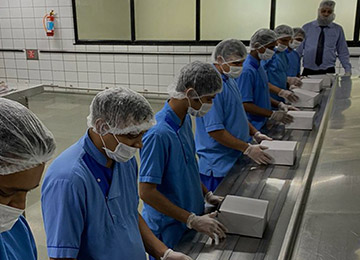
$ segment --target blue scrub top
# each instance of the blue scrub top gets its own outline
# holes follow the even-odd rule
[[[286,52],[289,64],[287,74],[287,76],[292,77],[297,77],[299,74],[300,76],[301,62],[301,58],[299,54],[296,50],[291,50],[293,51],[286,50]]]
[[[265,71],[258,60],[252,56],[248,55],[243,65],[243,72],[237,80],[238,86],[241,92],[243,102],[250,102],[262,108],[266,109],[271,110],[271,106],[270,95],[268,84],[268,79]],[[266,117],[254,115],[249,113],[247,113],[248,120],[258,131],[264,126],[267,121]]]
[[[18,220],[12,228],[11,230],[4,232],[0,233],[0,260],[37,260],[37,253],[34,239],[29,226],[23,216],[20,216]]]
[[[261,64],[267,73],[268,78],[270,83],[278,87],[283,89],[287,89],[287,74],[289,63],[286,52],[282,52],[276,51],[275,55],[269,60],[265,60],[261,61]],[[271,92],[271,97],[279,101],[284,102],[285,100],[277,95],[272,93]]]
[[[123,163],[113,162],[113,174],[107,195],[105,196],[106,189],[99,184],[107,178],[97,179],[89,168],[89,160],[94,164],[106,165],[106,157],[95,147],[87,133],[79,141],[70,147],[54,160],[47,171],[42,188],[42,195],[41,199],[44,224],[47,237],[48,256],[54,258],[74,258],[80,260],[94,260],[123,259],[146,260],[146,255],[138,225],[138,211],[137,166],[135,158]]]
[[[180,119],[166,101],[162,110],[156,114],[156,118],[157,124],[146,133],[143,138],[143,147],[140,152],[141,160],[140,176],[139,178],[140,182],[152,183],[157,184],[157,190],[177,206],[197,215],[204,213],[204,199],[201,186],[199,171],[195,155],[195,147],[190,115],[186,115],[182,125]],[[184,233],[187,229],[186,225],[178,221],[159,212],[144,202],[144,207],[142,213],[143,217],[152,231],[159,238],[169,247],[174,247],[179,241]]]
[[[213,139],[208,133],[213,131],[225,129],[233,136],[245,142],[249,142],[250,140],[248,120],[244,108],[241,93],[235,80],[224,75],[222,75],[223,83],[223,90],[221,93],[217,94],[213,101],[213,105],[209,112],[205,116],[196,118],[196,128],[195,139],[196,149],[199,159],[199,165],[200,173],[208,176],[223,177],[228,173],[238,159],[242,156],[242,152],[224,146]]]

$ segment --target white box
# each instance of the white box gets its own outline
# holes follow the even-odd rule
[[[297,142],[295,141],[262,141],[260,144],[269,148],[263,151],[273,158],[273,159],[272,163],[278,165],[289,165],[289,166],[293,165],[295,161],[296,153]]]
[[[312,79],[323,79],[323,87],[330,87],[332,84],[333,76],[331,75],[326,74],[322,74],[320,75],[309,75],[308,77]]]
[[[319,103],[320,99],[320,93],[318,93],[311,91],[303,89],[294,89],[293,91],[299,98],[300,99],[296,102],[293,102],[293,105],[297,106],[295,107],[313,108]]]
[[[288,124],[285,125],[286,128],[289,129],[312,130],[313,126],[314,118],[316,112],[312,111],[288,111],[288,114],[292,116],[293,116],[294,120],[292,123]]]
[[[302,84],[303,82],[301,89],[317,92],[320,92],[322,90],[323,86],[323,79],[309,78],[305,78],[303,79],[302,80]]]
[[[244,197],[235,196],[231,195],[227,195],[221,205],[218,216],[218,220],[228,229],[228,233],[242,235],[250,236],[254,237],[261,238],[265,229],[267,223],[268,201]]]

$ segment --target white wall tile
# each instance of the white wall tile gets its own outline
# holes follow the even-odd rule
[[[115,70],[115,68],[114,63],[108,62],[102,62],[100,63],[101,67],[101,72],[109,73],[113,73]]]
[[[100,83],[101,81],[101,74],[99,73],[90,73],[88,74],[89,82],[92,83]]]
[[[17,74],[16,69],[6,68],[6,72],[7,78],[17,78]]]
[[[14,39],[23,39],[24,37],[24,32],[22,28],[20,29],[11,29],[12,31],[12,35]]]
[[[89,72],[100,72],[100,63],[98,62],[89,61],[88,64],[88,68],[87,68]]]
[[[20,79],[28,79],[29,77],[28,70],[18,69],[17,70],[17,77]]]
[[[129,61],[128,56],[129,55],[125,55],[119,54],[120,55],[115,55],[114,59],[116,63],[117,62],[127,62]]]
[[[84,72],[88,72],[87,62],[82,61],[78,61],[80,62],[77,62],[77,67],[78,71]]]
[[[156,85],[157,87],[158,83],[158,75],[144,75],[144,84],[145,86],[152,85]]]
[[[85,89],[89,88],[89,83],[87,82],[79,82],[78,84],[79,88],[85,88]]]
[[[135,84],[135,85],[138,84],[143,84],[143,75],[141,74],[130,74],[130,85]]]
[[[63,81],[65,80],[65,76],[64,71],[53,71],[53,75],[54,81]]]
[[[167,86],[173,82],[174,78],[173,76],[163,75],[159,75],[159,85],[162,86]]]
[[[163,56],[164,55],[160,55],[158,59],[158,62],[161,63],[167,63],[171,64],[174,63],[174,57],[169,55]]]
[[[77,70],[77,66],[75,61],[65,61],[64,64],[65,71],[67,71],[76,72]]]
[[[39,70],[39,61],[29,60],[27,62],[28,69],[35,70]]]
[[[10,16],[10,9],[6,8],[0,8],[0,17],[3,18],[9,18]],[[2,2],[1,0],[0,3]]]
[[[11,22],[11,26],[13,29],[18,28],[20,29],[23,28],[23,24],[21,19],[11,19],[10,22]],[[21,17],[21,13],[19,8],[18,11],[19,12],[13,11],[18,9],[11,9],[10,13],[11,17]]]
[[[174,65],[172,64],[159,64],[159,74],[164,75],[173,75],[174,73]]]
[[[62,61],[55,60],[51,62],[52,64],[52,69],[56,71],[63,71],[64,69],[64,62]]]
[[[157,63],[158,61],[158,56],[152,55],[144,55],[143,60],[144,63]]]
[[[74,54],[64,54],[63,58],[64,60],[65,61],[76,61],[76,55]]]
[[[156,63],[152,63],[146,64],[146,63],[142,66],[144,66],[144,73],[149,74],[157,74],[158,72],[158,64]]]
[[[128,63],[115,63],[115,72],[118,73],[128,73],[129,71],[129,67]]]
[[[13,40],[9,39],[2,39],[2,47],[5,48],[13,48]]]
[[[115,83],[115,74],[113,73],[103,73],[101,74],[102,82],[105,83]]]
[[[143,64],[139,63],[129,63],[129,72],[133,74],[142,74],[143,72]]]
[[[71,71],[66,71],[65,74],[65,78],[66,82],[70,82],[68,81],[73,82],[78,81],[78,76],[77,72]]]
[[[22,17],[25,18],[34,18],[34,9],[31,7],[23,7],[21,11],[22,11]],[[13,1],[15,0],[11,0],[11,2]]]
[[[96,54],[90,54],[88,55],[87,56],[87,60],[90,61],[94,61],[99,62],[100,60],[100,55]]]
[[[10,29],[1,29],[1,37],[4,39],[12,39],[12,30]]]
[[[105,54],[107,55],[100,55],[100,61],[103,62],[114,62],[114,55],[110,54]]]
[[[83,82],[88,82],[88,73],[86,72],[78,72],[78,81]]]
[[[4,19],[5,17],[1,15],[1,11],[0,12],[0,22],[1,28],[11,28],[11,23],[10,19]],[[3,9],[0,9],[0,11],[1,10]]]
[[[19,69],[27,69],[28,65],[27,67],[27,63],[26,60],[16,60],[16,68]]]
[[[40,69],[43,70],[51,70],[51,62],[48,60],[42,60],[41,58],[40,63]]]
[[[32,80],[40,80],[40,71],[38,70],[29,70],[29,79]]]
[[[129,74],[123,74],[117,73],[116,75],[115,73],[116,79],[115,78],[116,82],[114,83],[123,84],[128,84],[129,82]]]
[[[15,60],[13,59],[6,59],[4,60],[5,64],[5,68],[9,68],[14,69],[16,68]]]
[[[35,29],[35,22],[34,18],[23,18],[23,28],[27,28],[28,29],[32,28]]]
[[[20,0],[10,0],[9,3],[9,7],[12,8],[16,7],[20,7]]]
[[[175,56],[174,59],[174,63],[179,64],[177,63],[186,64],[190,62],[190,56],[186,56],[188,55],[184,56]]]
[[[24,49],[25,47],[25,41],[22,39],[14,39],[13,42],[14,48],[17,49]]]

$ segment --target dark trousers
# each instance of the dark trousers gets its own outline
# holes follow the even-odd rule
[[[314,75],[327,74],[327,73],[334,74],[335,72],[335,67],[331,67],[324,70],[313,70],[306,68],[305,67],[302,73],[302,76]]]

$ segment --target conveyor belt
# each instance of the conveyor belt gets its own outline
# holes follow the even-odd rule
[[[279,126],[271,130],[269,135],[275,139],[295,141],[299,142],[296,161],[295,165],[291,167],[285,166],[258,166],[249,159],[245,157],[240,159],[218,187],[215,193],[223,196],[228,194],[263,199],[269,201],[269,205],[268,224],[262,239],[236,235],[228,235],[226,240],[217,245],[211,244],[211,240],[205,235],[200,234],[193,231],[186,233],[179,244],[175,249],[185,253],[197,260],[247,260],[276,259],[279,254],[285,234],[300,187],[301,181],[304,175],[323,114],[329,97],[330,89],[326,89],[322,91],[322,99],[315,118],[315,126],[312,131],[292,130],[285,130],[283,126]]]

